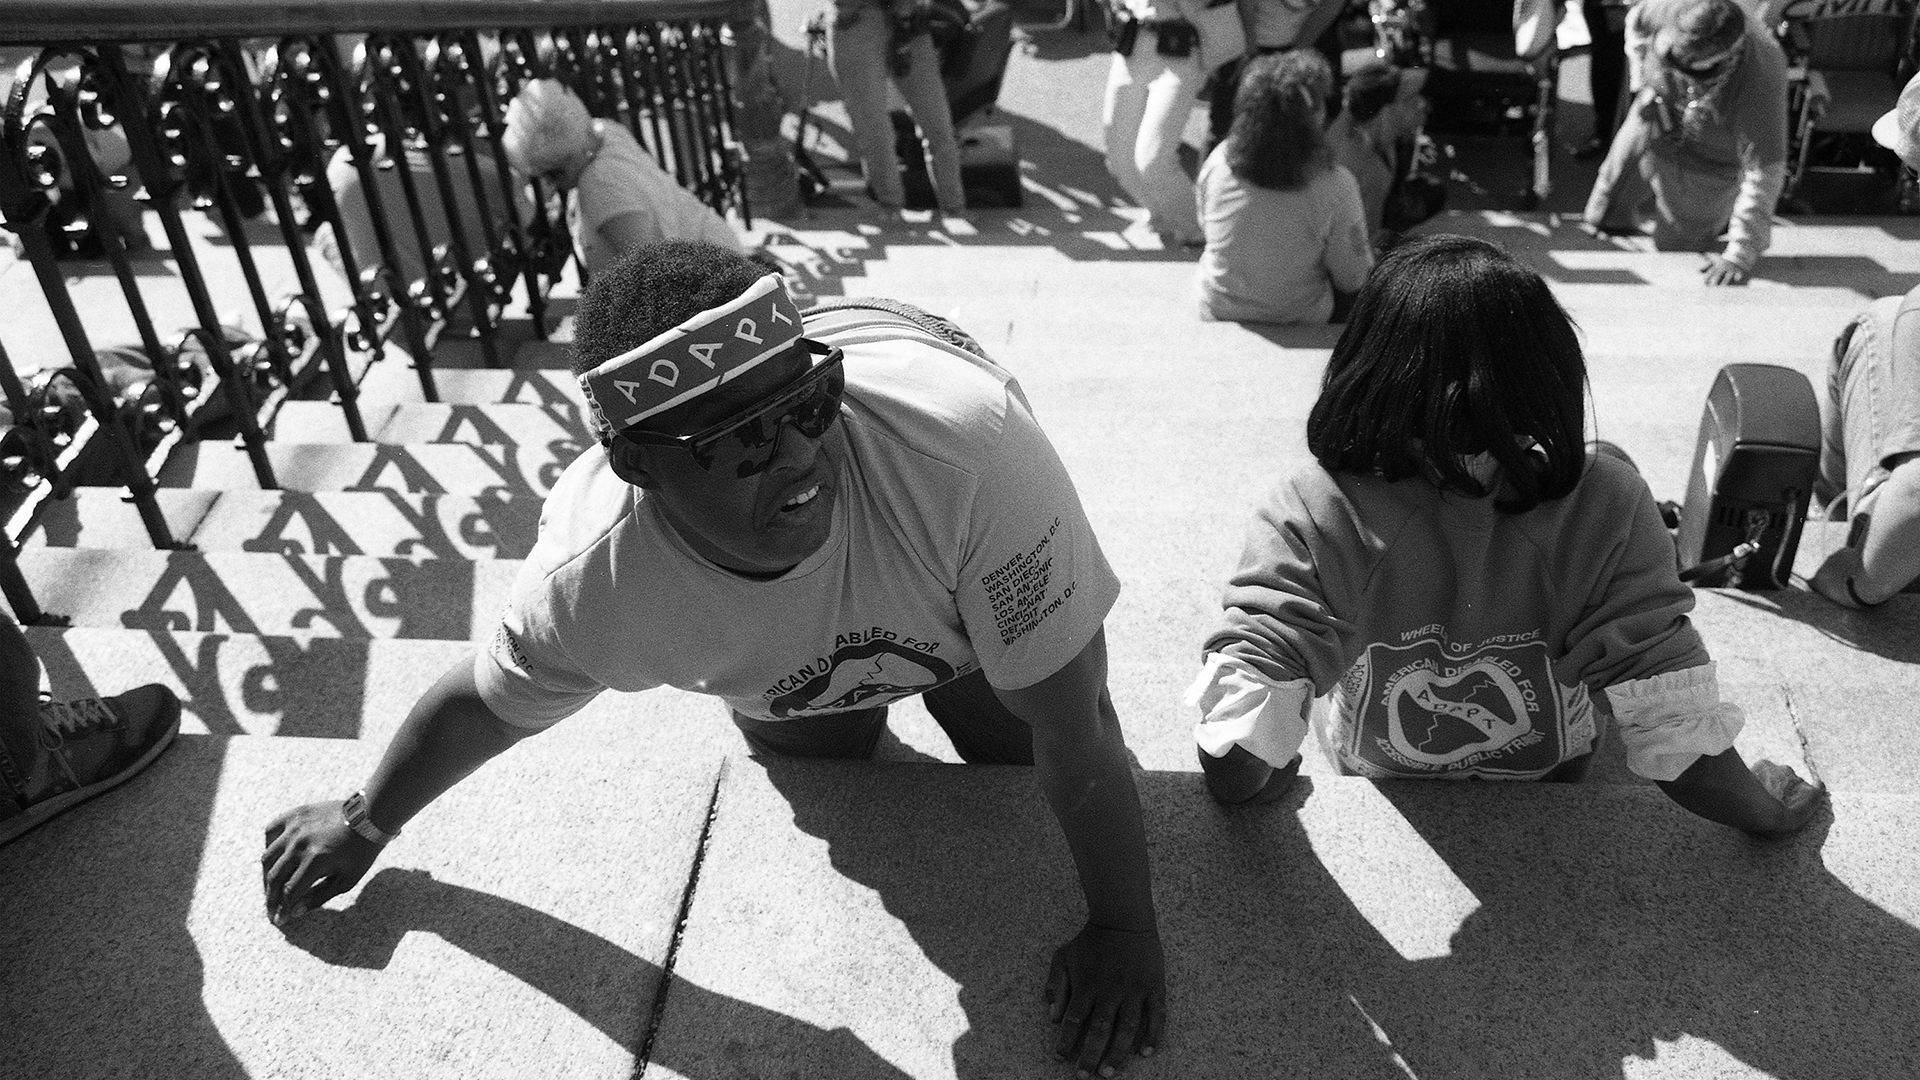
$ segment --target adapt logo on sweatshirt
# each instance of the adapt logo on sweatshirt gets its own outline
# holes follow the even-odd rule
[[[1461,645],[1434,634],[1400,645],[1374,644],[1344,680],[1341,694],[1352,711],[1344,748],[1367,773],[1384,776],[1446,775],[1514,779],[1535,778],[1560,764],[1570,747],[1576,755],[1587,748],[1569,729],[1561,691],[1551,672],[1548,650],[1539,641]]]

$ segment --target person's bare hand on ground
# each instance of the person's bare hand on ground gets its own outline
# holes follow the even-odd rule
[[[377,859],[382,847],[356,834],[345,824],[340,801],[326,801],[299,806],[279,816],[266,827],[266,847],[261,860],[267,916],[278,927],[316,908],[354,886]]]
[[[1157,933],[1114,930],[1089,924],[1076,937],[1055,951],[1046,990],[1050,1019],[1060,1026],[1054,1052],[1063,1060],[1076,1060],[1079,1076],[1114,1076],[1131,1052],[1149,1057],[1157,1051],[1164,1032],[1166,1000],[1164,956]]]

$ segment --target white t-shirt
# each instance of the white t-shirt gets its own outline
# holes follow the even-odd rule
[[[1276,191],[1246,183],[1234,174],[1225,157],[1232,140],[1222,142],[1204,162],[1196,184],[1198,211],[1206,242],[1196,271],[1201,314],[1204,319],[1278,323],[1326,323],[1333,312],[1333,290],[1358,291],[1373,263],[1365,216],[1354,176],[1339,164],[1318,172],[1299,190]]]
[[[690,550],[641,491],[616,477],[597,448],[572,463],[546,500],[537,545],[522,570],[498,632],[476,657],[475,675],[482,699],[501,718],[525,728],[550,725],[579,709],[604,687],[633,692],[665,684],[718,697],[743,714],[769,721],[867,708],[919,693],[977,669],[1003,690],[1027,687],[1058,671],[1091,641],[1118,595],[1118,582],[1097,543],[1069,477],[1011,376],[919,330],[854,317],[814,336],[845,349],[846,391],[837,438],[824,442],[839,483],[829,537],[818,551],[777,580],[753,581],[714,566]]]
[[[601,140],[600,149],[582,172],[568,208],[569,228],[580,247],[589,273],[599,273],[618,259],[598,231],[609,220],[631,213],[643,215],[648,231],[647,243],[671,239],[711,243],[735,251],[745,251],[739,237],[724,219],[662,169],[621,123],[597,118],[593,125]]]

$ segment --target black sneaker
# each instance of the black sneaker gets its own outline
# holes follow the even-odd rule
[[[38,763],[28,763],[25,794],[0,800],[0,843],[5,843],[66,810],[123,783],[149,765],[172,741],[180,727],[181,705],[174,693],[163,685],[149,684],[110,698],[92,698],[60,703],[47,702],[40,705],[40,742],[46,753]]]

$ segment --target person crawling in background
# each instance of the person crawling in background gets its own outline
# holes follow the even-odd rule
[[[568,225],[589,274],[600,273],[630,251],[647,244],[668,240],[700,241],[745,254],[741,239],[724,219],[666,172],[620,122],[593,118],[580,98],[556,79],[529,80],[507,106],[502,149],[515,171],[575,195],[568,205]]]
[[[1201,713],[1195,734],[1208,789],[1223,804],[1273,800],[1286,791],[1299,767],[1310,699],[1331,695],[1321,736],[1341,770],[1367,777],[1570,781],[1584,778],[1607,726],[1618,731],[1630,768],[1698,816],[1762,836],[1788,835],[1808,824],[1826,793],[1783,766],[1762,760],[1751,771],[1733,747],[1744,714],[1719,696],[1714,666],[1688,615],[1695,598],[1677,576],[1675,551],[1651,494],[1629,461],[1585,451],[1585,363],[1572,323],[1540,277],[1488,242],[1456,235],[1412,240],[1388,253],[1363,288],[1326,371],[1306,432],[1316,462],[1284,481],[1256,513],[1242,559],[1225,592],[1225,620],[1209,639],[1187,702]]]

